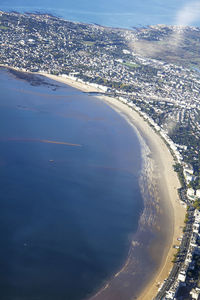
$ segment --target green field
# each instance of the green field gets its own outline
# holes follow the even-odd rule
[[[0,30],[8,30],[10,28],[5,26],[0,25]]]

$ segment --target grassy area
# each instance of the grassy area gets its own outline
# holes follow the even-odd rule
[[[124,65],[129,67],[132,68],[137,68],[140,66],[138,64],[130,62],[126,62],[122,64],[124,64]]]
[[[95,44],[95,42],[91,41],[83,41],[83,45],[84,44],[88,46],[91,46]]]
[[[0,30],[8,30],[10,28],[5,26],[0,25]]]
[[[195,201],[193,205],[195,209],[196,209],[200,210],[200,199],[199,199]]]
[[[172,260],[172,263],[175,263],[177,260],[180,253],[180,249],[177,249],[176,254],[175,252],[174,256]]]
[[[189,215],[190,214],[186,213],[184,221],[185,224],[188,223],[189,219]]]

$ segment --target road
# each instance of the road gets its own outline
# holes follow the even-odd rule
[[[189,246],[192,233],[192,227],[194,220],[194,210],[192,206],[188,203],[189,206],[188,215],[189,222],[186,224],[185,231],[181,244],[179,248],[180,249],[180,253],[178,254],[177,259],[170,273],[170,274],[164,283],[154,300],[161,300],[165,297],[166,293],[171,287],[177,278],[180,271],[185,261]]]

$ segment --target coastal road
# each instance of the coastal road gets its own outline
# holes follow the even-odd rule
[[[185,229],[185,233],[182,240],[180,247],[180,252],[178,256],[179,257],[179,261],[176,262],[173,267],[168,277],[161,288],[154,300],[162,300],[166,296],[166,292],[169,291],[174,282],[175,282],[182,267],[186,258],[186,257],[190,243],[190,239],[192,234],[192,230],[194,210],[189,210],[188,213],[188,217],[189,221],[186,225]]]

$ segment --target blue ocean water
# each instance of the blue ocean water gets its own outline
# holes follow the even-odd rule
[[[16,78],[1,68],[0,75],[0,122],[0,234],[1,238],[0,257],[0,295],[3,300],[67,300],[78,300],[93,292],[120,268],[126,259],[133,235],[137,229],[139,217],[143,207],[143,203],[138,184],[138,178],[141,167],[140,146],[136,134],[122,117],[101,101],[69,87],[44,79],[49,84],[34,85]]]
[[[162,0],[109,0],[111,1],[103,0],[94,1],[90,0],[81,1],[83,0],[56,0],[58,1],[50,0],[5,0],[1,0],[0,5],[0,9],[5,10],[16,10],[22,12],[38,11],[51,13],[69,20],[90,23],[95,23],[106,26],[128,28],[134,27],[132,26],[162,24],[177,24],[177,22],[187,20],[188,25],[200,26],[200,18],[196,15],[197,11],[194,4],[199,1],[177,0],[179,1],[169,0],[168,1]],[[187,16],[186,12],[190,12]],[[186,9],[185,6],[189,6]]]

